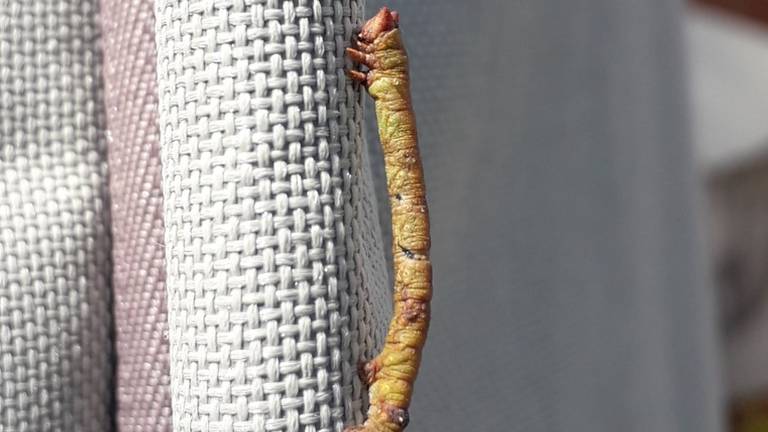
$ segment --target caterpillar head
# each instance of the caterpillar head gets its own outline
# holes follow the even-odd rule
[[[398,27],[399,19],[399,14],[384,6],[378,13],[364,24],[358,38],[363,42],[368,44],[372,43],[380,36]]]

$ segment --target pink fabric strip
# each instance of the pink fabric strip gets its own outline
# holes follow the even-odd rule
[[[157,121],[156,58],[155,54],[153,0],[101,0],[103,23],[104,74],[108,120],[108,152],[113,234],[114,280],[117,363],[117,422],[119,431],[171,431],[170,389],[167,333],[160,160]]]

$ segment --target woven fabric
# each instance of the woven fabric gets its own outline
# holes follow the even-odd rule
[[[171,428],[170,405],[170,376],[168,360],[167,326],[159,140],[157,124],[157,98],[153,0],[102,0],[105,98],[107,110],[114,267],[113,274],[115,331],[117,358],[117,426],[120,431],[167,431]]]
[[[2,0],[0,8],[0,431],[107,431],[112,428],[112,365],[110,295],[110,246],[107,219],[104,120],[99,59],[96,2],[92,0]]]
[[[340,431],[345,422],[362,421],[365,391],[356,375],[356,364],[382,342],[389,293],[375,205],[361,133],[361,96],[344,77],[344,49],[362,18],[361,2],[346,0],[264,0],[202,1],[156,0],[159,91],[169,311],[173,421],[175,430]]]

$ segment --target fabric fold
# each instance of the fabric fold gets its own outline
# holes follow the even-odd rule
[[[105,97],[107,115],[114,267],[114,309],[117,362],[116,394],[117,402],[116,420],[119,431],[168,431],[171,427],[167,328],[160,163],[157,118],[156,53],[154,41],[153,0],[101,0],[103,36]]]

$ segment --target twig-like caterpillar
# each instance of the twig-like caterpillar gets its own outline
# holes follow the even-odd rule
[[[406,427],[409,420],[408,410],[430,319],[430,302],[432,294],[429,223],[422,166],[418,148],[416,127],[409,87],[408,59],[399,33],[397,13],[384,8],[365,24],[358,36],[355,47],[346,51],[353,61],[368,68],[367,72],[353,70],[348,72],[349,77],[364,85],[374,100],[385,165],[392,220],[394,267],[394,312],[383,349],[376,357],[361,367],[361,375],[369,387],[370,406],[367,419],[363,425],[352,427],[347,432],[400,432]]]

